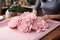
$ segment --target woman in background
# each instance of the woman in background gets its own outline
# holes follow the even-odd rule
[[[60,0],[36,0],[36,4],[34,10],[33,8],[33,13],[37,15],[37,11],[40,7],[41,5],[42,11],[42,16],[43,14],[42,19],[46,20],[51,19],[56,19],[60,20]]]

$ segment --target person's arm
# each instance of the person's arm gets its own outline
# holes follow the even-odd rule
[[[42,19],[46,20],[51,19],[60,19],[60,15],[45,15],[41,17],[43,18]]]
[[[36,0],[35,6],[32,11],[34,14],[37,14],[37,10],[39,9],[41,4],[40,1],[41,0]]]
[[[39,9],[41,4],[40,0],[36,0],[36,1],[34,9],[37,10]]]

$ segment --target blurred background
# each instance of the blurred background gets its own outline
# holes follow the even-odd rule
[[[19,2],[17,3],[18,5],[27,6],[34,5],[36,0],[0,0],[0,15],[3,14],[5,14],[5,12],[8,8],[9,7],[15,2]]]

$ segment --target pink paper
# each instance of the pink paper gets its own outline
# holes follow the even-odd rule
[[[47,34],[60,25],[60,22],[55,21],[51,20],[47,21],[47,22],[49,25],[49,29],[47,31],[38,33],[37,32],[25,33],[19,32],[15,30],[11,29],[7,26],[7,24],[9,20],[4,20],[6,21],[0,22],[0,28],[1,26],[0,31],[0,40],[37,40],[41,38]]]
[[[7,19],[3,21],[0,21],[0,27],[6,26],[8,24],[9,20],[10,19]]]

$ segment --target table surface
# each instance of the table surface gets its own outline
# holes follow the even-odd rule
[[[60,26],[58,27],[46,35],[42,38],[39,40],[51,40],[55,39],[58,40],[56,39],[60,38]]]

